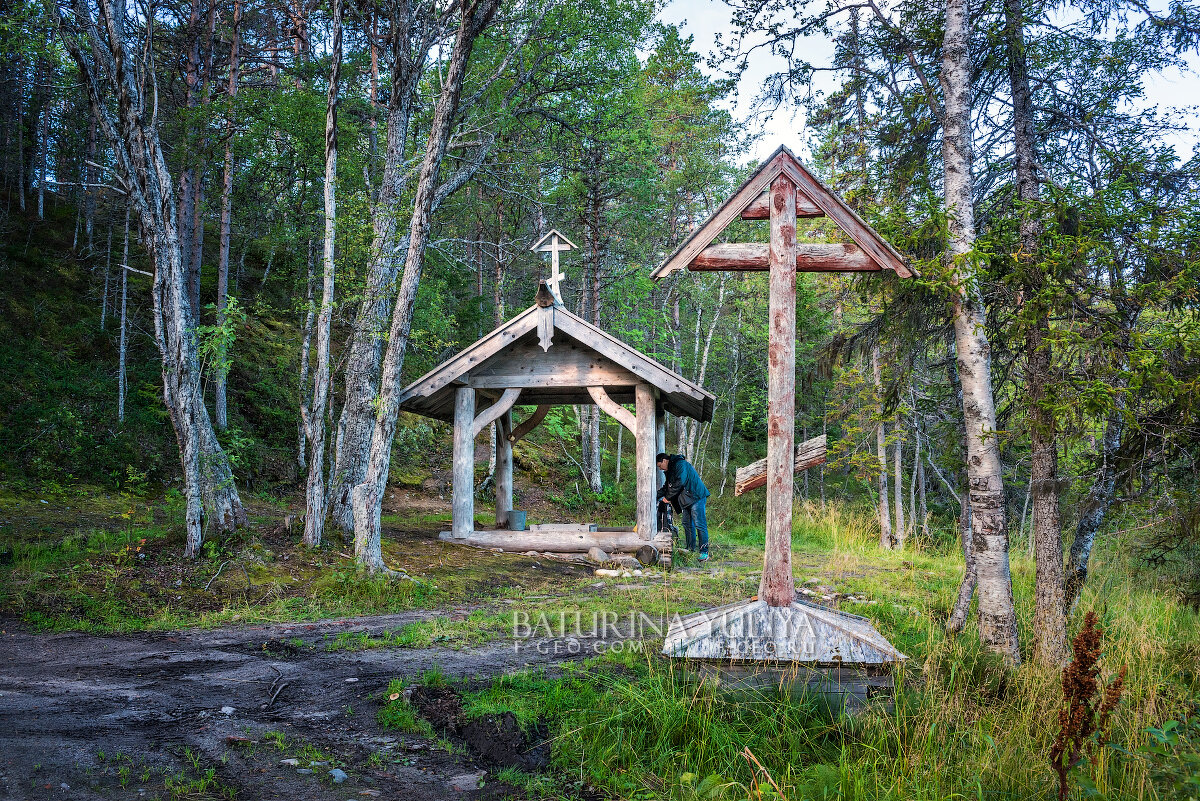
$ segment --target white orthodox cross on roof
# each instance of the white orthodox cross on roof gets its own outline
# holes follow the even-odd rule
[[[565,276],[559,269],[559,253],[568,251],[577,248],[574,244],[562,234],[556,230],[552,229],[531,246],[530,250],[536,252],[550,252],[552,257],[551,265],[552,269],[550,277],[546,281],[548,287],[558,305],[562,304],[559,283]]]

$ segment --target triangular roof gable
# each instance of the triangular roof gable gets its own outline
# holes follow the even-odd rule
[[[785,174],[797,186],[797,192],[818,208],[856,243],[880,268],[894,271],[901,278],[915,277],[915,271],[907,265],[904,258],[839,197],[821,183],[794,155],[786,146],[781,146],[700,226],[679,247],[672,255],[650,274],[656,280],[688,267],[689,263],[705,248],[714,242],[728,226],[764,192],[778,175]]]
[[[668,395],[680,400],[688,398],[695,414],[689,415],[704,420],[711,419],[715,397],[698,385],[679,375],[599,328],[560,306],[545,306],[536,303],[402,390],[399,400],[401,405],[412,399],[430,396],[442,390],[505,350],[509,346],[538,329],[540,319],[550,316],[555,334],[559,333],[614,363]]]
[[[564,235],[556,229],[551,229],[530,247],[530,251],[535,252],[539,250],[552,236],[556,236],[568,245],[573,249],[577,249],[576,245]]]

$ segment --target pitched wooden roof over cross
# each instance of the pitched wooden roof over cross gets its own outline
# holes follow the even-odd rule
[[[796,272],[870,272],[888,270],[905,279],[917,275],[904,258],[841,199],[816,179],[786,147],[781,146],[665,261],[650,274],[655,281],[680,270],[769,270],[768,325],[768,375],[765,550],[759,596],[769,608],[788,608],[796,602],[791,565],[791,551],[794,448]],[[797,217],[827,217],[850,238],[854,244],[812,244],[797,241]],[[771,221],[769,243],[713,244],[730,223],[737,218]]]
[[[734,219],[766,220],[771,218],[769,191],[773,181],[782,175],[794,186],[796,217],[827,217],[852,239],[853,244],[796,244],[796,267],[800,272],[869,272],[887,270],[902,278],[914,277],[916,273],[904,258],[839,197],[820,182],[785,146],[781,146],[667,259],[650,274],[655,281],[683,269],[694,271],[766,271],[768,267],[768,244],[762,243],[712,244]]]

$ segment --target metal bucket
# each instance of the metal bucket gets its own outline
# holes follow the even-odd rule
[[[514,510],[509,511],[509,530],[516,531],[526,531],[527,512],[523,510]]]

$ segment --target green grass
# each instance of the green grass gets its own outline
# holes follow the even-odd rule
[[[504,780],[552,798],[585,783],[619,798],[771,798],[773,781],[788,799],[1050,799],[1056,794],[1048,754],[1058,724],[1059,673],[1028,663],[1014,671],[980,648],[974,627],[954,638],[942,627],[961,571],[961,560],[950,549],[916,548],[901,553],[879,552],[871,512],[801,507],[797,515],[794,559],[800,581],[809,573],[843,593],[856,593],[874,602],[842,607],[869,615],[883,634],[912,658],[903,668],[893,710],[838,718],[814,701],[773,692],[731,694],[652,652],[603,657],[553,676],[538,672],[503,676],[483,687],[462,684],[465,714],[472,717],[512,712],[524,727],[546,722],[552,735],[554,791],[547,788],[548,777],[511,773]],[[1106,541],[1094,557],[1093,576],[1070,623],[1074,631],[1085,610],[1096,609],[1105,628],[1104,675],[1110,678],[1123,663],[1130,668],[1125,694],[1113,724],[1113,747],[1102,749],[1095,765],[1086,762],[1072,774],[1075,794],[1117,799],[1188,798],[1200,763],[1195,736],[1168,742],[1169,725],[1153,738],[1146,731],[1194,711],[1200,692],[1196,655],[1200,646],[1200,616],[1157,588],[1150,575],[1123,556],[1129,543]],[[717,603],[728,594],[717,580],[700,576],[684,580],[663,601],[641,597],[639,608],[681,608]],[[1024,552],[1013,555],[1014,586],[1022,631],[1029,632],[1034,567]],[[720,532],[731,558],[753,558],[759,534],[749,528],[741,533]],[[751,767],[745,748],[762,764],[766,774]],[[749,576],[728,569],[723,583]],[[1172,782],[1185,789],[1170,795]]]

